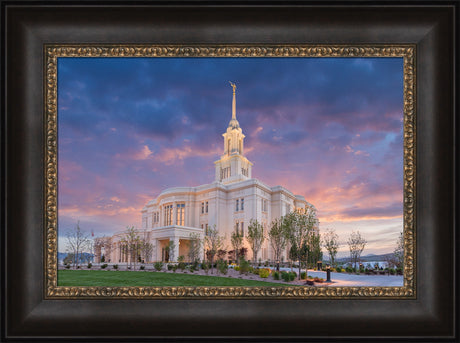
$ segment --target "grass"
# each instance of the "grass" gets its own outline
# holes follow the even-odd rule
[[[58,270],[58,286],[103,286],[107,287],[128,286],[206,286],[210,287],[217,286],[255,286],[276,287],[289,286],[284,284],[242,279],[226,277],[209,276],[173,273],[155,272],[121,271],[89,270]]]

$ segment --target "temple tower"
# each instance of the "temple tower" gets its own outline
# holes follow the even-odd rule
[[[226,131],[223,135],[224,139],[224,152],[220,159],[215,162],[215,180],[226,184],[252,178],[252,164],[244,155],[244,140],[245,136],[236,118],[236,84],[229,82],[233,89],[232,110],[232,117],[229,123]]]

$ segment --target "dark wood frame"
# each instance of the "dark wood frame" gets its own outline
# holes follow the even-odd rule
[[[298,340],[355,339],[374,341],[378,338],[394,341],[396,337],[408,340],[454,341],[459,338],[456,329],[456,290],[454,213],[455,161],[454,87],[456,79],[455,58],[457,2],[397,2],[382,4],[378,2],[291,2],[244,3],[236,2],[143,2],[136,3],[100,2],[95,6],[88,2],[37,2],[3,1],[2,6],[2,135],[2,240],[2,316],[2,340],[82,340],[86,341],[119,340],[216,340],[221,339]],[[366,299],[346,300],[203,300],[44,300],[44,211],[46,203],[44,196],[44,160],[45,156],[43,48],[44,43],[144,43],[167,44],[216,43],[245,43],[417,44],[417,153],[416,157],[417,185],[416,212],[417,234],[417,300]]]

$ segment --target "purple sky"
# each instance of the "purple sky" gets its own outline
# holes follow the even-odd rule
[[[141,227],[141,208],[168,186],[196,186],[214,181],[214,162],[223,152],[222,136],[230,120],[232,91],[229,80],[237,84],[237,117],[245,135],[245,154],[254,163],[252,175],[271,186],[282,185],[317,206],[321,229],[335,228],[344,245],[351,230],[359,230],[369,242],[363,254],[392,252],[403,223],[403,58],[60,58],[58,64],[58,111],[59,161],[58,226],[61,245],[63,234],[80,220],[81,228],[98,236],[109,235],[130,225]],[[345,255],[348,249],[345,244],[341,249]]]

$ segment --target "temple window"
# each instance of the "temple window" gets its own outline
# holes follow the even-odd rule
[[[171,203],[170,205],[166,205],[164,208],[164,225],[167,226],[172,225],[173,210],[173,206]]]
[[[185,203],[180,203],[176,204],[176,225],[181,226],[185,226]]]

